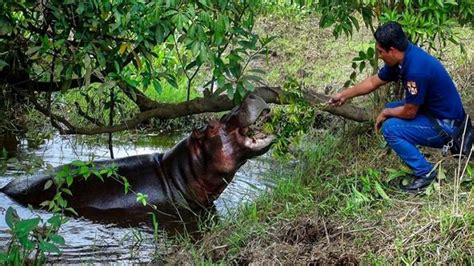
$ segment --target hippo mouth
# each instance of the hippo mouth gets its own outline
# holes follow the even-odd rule
[[[264,133],[262,129],[264,124],[270,119],[270,108],[262,98],[253,94],[249,94],[240,105],[235,107],[227,114],[221,118],[221,122],[227,124],[230,130],[238,129],[239,134],[244,137],[243,145],[250,150],[255,152],[257,156],[260,155],[267,151],[275,138],[277,138],[273,135],[268,135]]]
[[[245,137],[244,145],[251,150],[256,151],[260,151],[269,148],[275,138],[275,135],[268,135],[264,133],[262,129],[264,124],[268,122],[271,116],[269,109],[264,109],[260,114],[255,122],[249,126],[240,128],[239,133]]]

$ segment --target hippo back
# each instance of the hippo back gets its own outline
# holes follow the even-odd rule
[[[76,177],[72,186],[63,185],[72,191],[73,197],[63,194],[63,197],[67,199],[70,207],[77,209],[86,208],[91,208],[101,210],[126,209],[134,209],[139,210],[145,207],[136,200],[136,194],[140,193],[148,195],[148,202],[151,204],[159,204],[171,198],[169,185],[161,169],[161,162],[162,154],[152,154],[134,156],[113,160],[98,161],[94,163],[98,170],[113,166],[117,166],[119,175],[124,176],[128,181],[130,185],[130,191],[125,195],[124,186],[120,178],[112,177],[105,177],[103,181],[95,176],[91,176],[86,180]],[[54,185],[45,190],[45,184],[49,180],[62,169],[64,166],[53,168],[53,171],[43,171],[33,176],[24,176],[16,179],[0,190],[22,204],[30,204],[37,206],[44,201],[51,200],[56,193],[56,189]],[[74,167],[70,164],[65,166]]]

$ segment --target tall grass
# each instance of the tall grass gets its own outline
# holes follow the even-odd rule
[[[403,167],[397,156],[378,146],[378,138],[369,135],[355,140],[350,138],[352,132],[335,133],[312,133],[298,150],[297,161],[277,164],[269,174],[276,180],[276,187],[253,202],[246,204],[223,221],[204,228],[204,237],[195,244],[187,244],[188,249],[182,249],[183,242],[178,242],[177,247],[182,254],[191,251],[195,262],[238,263],[250,254],[265,253],[279,243],[289,250],[297,246],[309,252],[292,254],[302,262],[309,256],[314,256],[309,246],[318,245],[336,253],[348,248],[360,262],[371,264],[384,263],[394,264],[427,263],[470,263],[474,250],[474,214],[472,210],[472,186],[465,184],[460,185],[460,215],[453,214],[454,168],[446,166],[446,183],[433,193],[415,197],[399,192],[397,187]],[[312,241],[311,224],[321,229],[322,236]],[[292,234],[301,229],[302,233],[290,242],[283,234]],[[275,255],[273,262],[290,263],[285,258]],[[340,240],[343,234],[351,237]]]

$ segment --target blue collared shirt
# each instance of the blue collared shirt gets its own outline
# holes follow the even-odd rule
[[[391,66],[385,65],[378,73],[379,78],[385,81],[396,81],[401,80],[405,91],[405,102],[420,106],[420,112],[428,111],[435,117],[441,119],[462,119],[464,115],[464,111],[460,95],[457,91],[455,85],[450,76],[442,64],[434,57],[415,45],[410,43],[405,52],[404,58],[401,65]]]

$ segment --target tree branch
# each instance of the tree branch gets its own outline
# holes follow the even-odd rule
[[[188,115],[209,112],[218,112],[230,110],[234,107],[233,102],[225,95],[198,98],[187,102],[175,104],[161,103],[157,103],[154,109],[149,110],[139,113],[133,118],[117,125],[104,127],[87,128],[81,127],[74,127],[64,118],[54,115],[53,118],[62,123],[67,127],[61,134],[79,134],[90,135],[115,132],[135,128],[143,122],[153,117],[163,119],[171,119]],[[353,120],[361,122],[370,120],[370,111],[347,104],[340,107],[325,106],[322,110]],[[253,93],[263,98],[267,103],[286,104],[284,101],[284,93],[280,87],[259,87]],[[313,105],[317,105],[327,103],[329,97],[325,95],[310,90],[304,93],[306,100]]]

